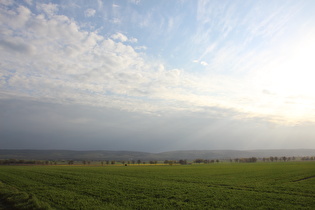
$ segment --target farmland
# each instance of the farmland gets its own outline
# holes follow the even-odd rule
[[[40,166],[0,166],[0,198],[2,205],[7,205],[22,209],[118,209],[209,209],[213,208],[232,209],[315,209],[315,161],[305,162],[229,163],[181,165],[170,165],[122,166]]]

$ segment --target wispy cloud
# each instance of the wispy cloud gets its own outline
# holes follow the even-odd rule
[[[209,64],[207,62],[203,61],[201,61],[200,64],[204,66],[207,66]]]
[[[38,4],[37,2],[36,7],[39,12],[44,12],[46,15],[51,16],[55,14],[58,10],[58,6],[55,4],[50,3],[46,4]]]
[[[140,0],[127,0],[130,2],[134,4],[138,4],[142,1]]]
[[[84,13],[86,17],[93,17],[95,15],[96,11],[97,10],[91,9],[87,9],[87,11],[86,9]]]
[[[126,42],[128,39],[126,36],[120,33],[115,33],[117,34],[113,34],[111,37],[112,39],[117,40],[124,42]]]
[[[135,38],[129,38],[123,34],[118,32],[116,33],[112,35],[111,34],[111,38],[114,40],[117,40],[123,42],[127,42],[136,43],[138,40]]]

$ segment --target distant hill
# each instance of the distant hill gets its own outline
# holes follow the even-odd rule
[[[315,156],[315,149],[294,149],[292,150],[190,150],[165,152],[156,154],[158,157],[171,160],[173,159],[177,160],[178,159],[184,159],[193,160],[198,158],[207,159],[227,159],[256,157],[259,158],[274,156],[280,157],[285,156],[289,157],[296,156],[294,157],[305,156]]]
[[[292,149],[290,150],[243,150],[245,151],[237,150],[192,150],[174,151],[158,153],[152,153],[129,151],[113,151],[101,150],[85,151],[63,150],[0,150],[0,159],[4,159],[45,160],[115,160],[137,160],[139,159],[144,161],[153,160],[177,160],[182,159],[193,160],[198,158],[207,159],[221,159],[257,157],[258,158],[274,156],[280,157],[285,156],[289,157],[296,156],[294,157],[305,156],[315,156],[315,149]]]
[[[16,159],[39,160],[122,160],[143,159],[151,154],[149,153],[142,152],[126,151],[105,151],[107,150],[101,151],[97,150],[89,151],[85,151],[63,150],[0,150],[0,159]]]

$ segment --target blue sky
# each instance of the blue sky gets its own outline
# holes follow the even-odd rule
[[[315,85],[313,81],[315,68],[315,1],[205,1],[201,0],[157,1],[142,0],[110,1],[26,1],[0,0],[0,87],[1,123],[0,134],[3,148],[101,149],[159,151],[182,149],[246,149],[315,148],[314,134],[315,112]]]

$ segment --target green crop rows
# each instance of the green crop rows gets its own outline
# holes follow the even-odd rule
[[[315,162],[279,162],[275,163],[254,163],[246,164],[228,163],[173,166],[109,166],[99,167],[77,166],[0,166],[0,199],[2,204],[13,206],[19,209],[143,209],[211,209],[215,208],[228,209],[315,209]]]

